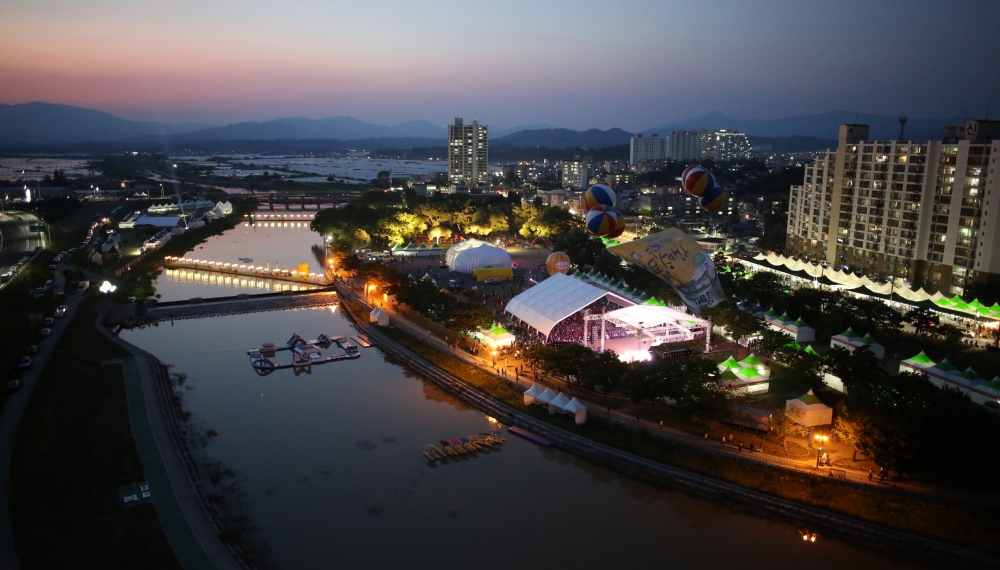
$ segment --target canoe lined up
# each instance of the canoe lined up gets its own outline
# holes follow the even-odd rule
[[[424,451],[422,452],[425,457],[432,461],[440,459],[444,459],[449,456],[456,456],[473,452],[504,443],[504,439],[491,433],[481,432],[481,435],[475,435],[471,434],[466,437],[454,438],[447,440],[443,439],[439,441],[441,447],[431,444],[427,444]]]

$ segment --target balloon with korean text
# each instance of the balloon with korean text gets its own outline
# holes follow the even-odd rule
[[[616,204],[616,196],[614,191],[608,186],[602,184],[598,184],[589,188],[584,195],[584,205],[588,211],[598,206],[614,207]]]
[[[636,240],[608,248],[608,251],[631,263],[644,268],[665,281],[673,287],[687,307],[697,315],[703,310],[714,306],[723,301],[725,297],[711,256],[702,249],[695,240],[679,229],[669,227],[667,230]]]
[[[569,256],[565,252],[557,251],[550,254],[546,260],[546,265],[549,275],[553,275],[557,273],[567,274],[571,266],[571,261]]]
[[[610,233],[615,229],[620,212],[609,206],[599,205],[587,211],[586,220],[586,228],[593,234],[597,236],[605,236]]]

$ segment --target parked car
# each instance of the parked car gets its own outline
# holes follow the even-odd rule
[[[46,327],[50,327],[54,325],[54,319],[52,318],[45,318],[43,321],[43,325]]]
[[[44,337],[48,337],[52,334],[52,330],[49,328],[44,328],[40,330],[40,336]]]
[[[454,279],[450,279],[448,282],[450,287],[454,288],[459,287],[459,283],[458,281]]]
[[[53,263],[49,265],[49,269],[52,270],[56,270],[57,268],[57,264],[55,263]]]
[[[501,281],[500,277],[494,276],[488,278],[484,280],[484,284],[493,284],[498,283]]]
[[[32,360],[30,356],[22,356],[18,364],[18,369],[26,369],[30,367],[32,363]]]
[[[25,350],[26,354],[32,355],[36,354],[39,350],[39,345],[29,345]]]
[[[12,272],[8,271],[0,275],[0,283],[5,283],[10,281],[13,276]]]
[[[14,379],[8,381],[6,385],[8,391],[14,391],[19,389],[21,385],[20,379]]]
[[[90,285],[89,281],[81,281],[78,283],[77,290],[79,292],[83,292],[88,290],[90,286]]]
[[[64,317],[68,309],[69,308],[65,305],[61,305],[55,310],[54,314],[54,318],[60,318]]]

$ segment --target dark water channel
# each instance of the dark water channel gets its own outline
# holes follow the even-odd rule
[[[882,555],[822,536],[815,544],[804,543],[795,527],[632,480],[570,454],[538,446],[511,436],[501,450],[443,464],[431,464],[420,454],[425,444],[486,430],[492,426],[486,417],[384,358],[378,348],[364,349],[362,359],[313,367],[311,375],[282,370],[261,378],[251,369],[245,351],[269,340],[282,345],[294,331],[308,339],[320,334],[350,335],[356,332],[336,308],[261,313],[185,321],[122,333],[124,339],[146,349],[187,376],[186,405],[196,421],[219,432],[206,451],[242,476],[250,511],[275,566],[287,569],[367,568],[766,568],[770,569],[901,568],[906,566]]]

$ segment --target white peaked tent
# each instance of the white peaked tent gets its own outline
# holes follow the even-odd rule
[[[795,399],[787,400],[786,405],[785,415],[797,423],[806,427],[832,424],[833,411],[831,407],[825,405],[815,395],[812,389],[808,393]]]
[[[565,411],[565,406],[569,404],[570,400],[562,393],[558,393],[558,394],[549,404],[548,410],[550,414],[552,414]]]
[[[534,382],[531,387],[523,394],[524,400],[525,405],[530,405],[535,403],[537,397],[542,394],[543,390]]]
[[[549,388],[545,388],[545,390],[535,398],[536,402],[543,405],[547,405],[551,403],[556,397],[556,393]]]
[[[576,424],[580,425],[586,422],[587,416],[587,407],[581,403],[575,397],[563,408],[566,412],[574,415]]]
[[[376,323],[380,326],[385,327],[389,326],[389,314],[380,308],[377,307],[373,310],[372,310],[369,316],[369,321],[372,323]]]

